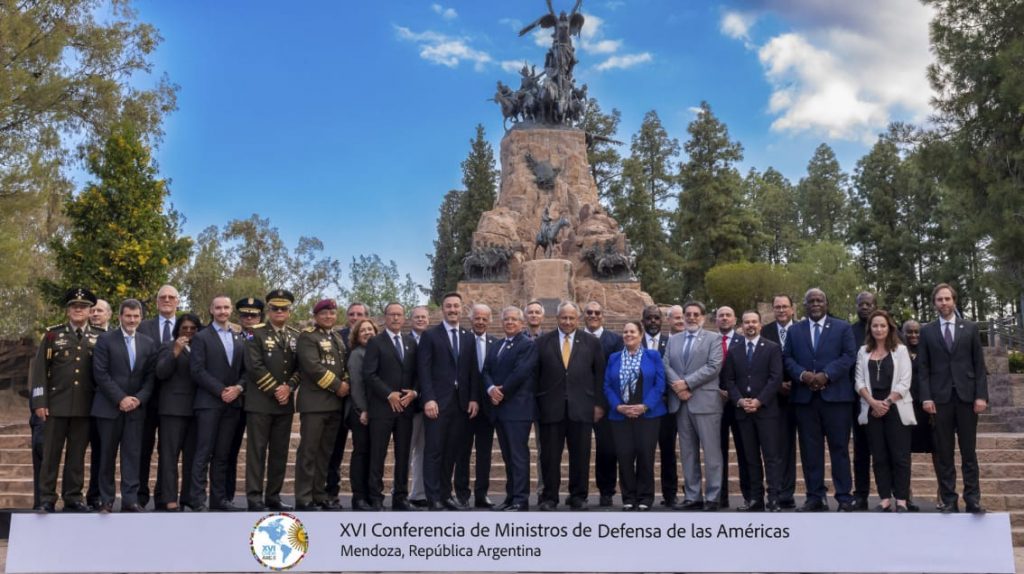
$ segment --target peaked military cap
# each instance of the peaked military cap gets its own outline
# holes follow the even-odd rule
[[[240,313],[245,313],[262,314],[264,307],[264,302],[257,298],[250,297],[246,298],[242,298],[235,303],[236,310]]]
[[[279,307],[287,307],[294,303],[294,297],[291,292],[283,289],[276,289],[267,294],[266,297],[268,304]]]
[[[92,292],[87,289],[78,287],[67,290],[64,297],[64,306],[66,307],[72,304],[79,303],[94,306],[97,302],[97,297]]]

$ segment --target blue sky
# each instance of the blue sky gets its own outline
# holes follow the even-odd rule
[[[257,213],[270,218],[290,246],[303,234],[322,238],[327,252],[347,265],[355,255],[376,253],[424,285],[429,279],[425,254],[432,251],[437,207],[446,191],[461,187],[459,163],[466,157],[476,124],[483,123],[497,154],[503,131],[499,109],[490,99],[497,79],[518,86],[514,70],[524,61],[542,63],[547,36],[517,38],[517,29],[546,12],[542,0],[480,1],[278,2],[140,0],[139,18],[157,26],[164,39],[154,56],[154,73],[165,73],[180,86],[179,107],[165,122],[166,136],[156,155],[163,176],[171,179],[172,202],[187,218],[185,232],[194,236],[207,226]],[[690,1],[664,0],[596,0],[583,3],[588,20],[578,44],[577,82],[585,82],[604,110],[618,108],[623,114],[618,138],[627,144],[647,111],[656,109],[670,134],[683,142],[696,105],[705,99],[746,150],[741,169],[775,167],[796,183],[818,143],[830,143],[848,173],[890,120],[925,122],[929,112],[927,10],[915,0],[771,0]],[[555,0],[555,10],[571,10],[573,0]]]

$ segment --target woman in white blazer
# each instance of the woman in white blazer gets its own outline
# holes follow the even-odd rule
[[[856,364],[855,389],[862,399],[858,423],[866,426],[873,463],[876,484],[881,501],[875,510],[883,512],[906,512],[910,488],[912,426],[916,425],[910,388],[912,379],[912,362],[907,348],[900,341],[897,335],[897,325],[885,310],[877,310],[869,316],[869,334],[866,344],[860,348]]]

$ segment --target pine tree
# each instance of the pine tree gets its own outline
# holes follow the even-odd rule
[[[759,221],[756,239],[753,243],[755,259],[774,265],[789,262],[800,245],[800,236],[795,188],[782,174],[770,166],[763,174],[752,167],[744,181],[744,191],[746,202]]]
[[[834,153],[829,145],[822,143],[815,151],[807,166],[807,176],[800,181],[797,188],[798,205],[801,223],[800,228],[808,239],[815,241],[845,241],[845,225],[848,220],[846,191],[847,177],[842,171]]]
[[[610,205],[612,199],[610,195],[613,181],[621,176],[621,158],[614,144],[606,140],[613,140],[616,135],[621,118],[621,112],[614,108],[609,115],[603,113],[596,99],[590,98],[588,102],[585,114],[580,127],[584,130],[588,138],[588,144],[587,157],[592,176],[598,189],[599,196]]]
[[[437,235],[433,242],[435,253],[426,255],[430,262],[431,279],[430,290],[430,300],[439,305],[444,293],[454,290],[460,277],[461,265],[451,256],[457,242],[456,219],[460,209],[460,204],[465,192],[458,190],[451,190],[446,193],[440,206],[436,225]]]
[[[452,250],[448,252],[447,268],[449,272],[447,283],[451,289],[454,289],[461,274],[462,261],[472,250],[472,236],[483,212],[493,209],[496,200],[497,178],[493,148],[485,138],[485,132],[482,124],[477,124],[475,137],[470,143],[470,152],[461,165],[463,175],[462,182],[465,190],[458,204],[459,208],[455,218],[455,242]]]

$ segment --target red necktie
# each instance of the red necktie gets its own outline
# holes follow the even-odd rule
[[[722,340],[722,345],[723,357],[728,351],[728,335],[723,335]]]

